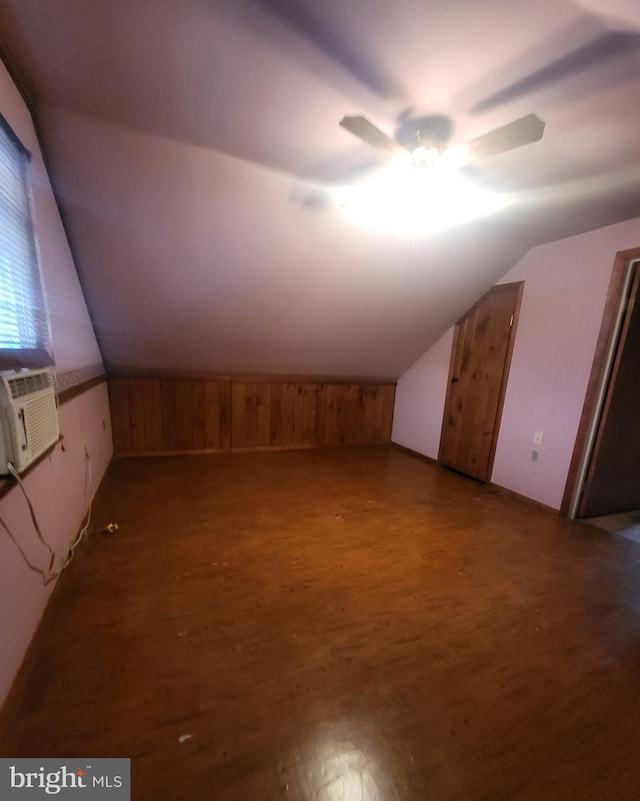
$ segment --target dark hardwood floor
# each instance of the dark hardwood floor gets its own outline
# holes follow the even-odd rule
[[[92,533],[61,580],[0,722],[2,756],[131,756],[134,798],[203,801],[450,801],[637,800],[640,781],[640,546],[583,524],[563,522],[546,511],[391,448],[373,447],[116,461],[99,494],[93,517],[97,527],[116,520],[120,528],[114,536]]]

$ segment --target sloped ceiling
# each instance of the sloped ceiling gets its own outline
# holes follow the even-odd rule
[[[640,215],[640,6],[630,0],[511,0],[451,0],[190,0],[0,0],[0,46],[34,104],[103,352],[109,367],[398,377],[496,280],[534,245]],[[435,112],[452,116],[455,142],[461,142],[533,111],[547,123],[540,143],[486,160],[474,170],[473,179],[515,199],[506,210],[436,235],[404,238],[354,225],[322,190],[349,179],[361,165],[383,166],[376,155],[337,125],[343,114],[363,113],[391,135],[403,114]]]

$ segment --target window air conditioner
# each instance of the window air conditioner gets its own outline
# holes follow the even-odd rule
[[[7,466],[10,462],[18,473],[22,473],[36,459],[59,439],[59,431],[53,373],[48,369],[14,372],[0,372],[0,474],[10,473]]]

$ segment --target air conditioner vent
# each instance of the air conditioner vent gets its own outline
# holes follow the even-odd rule
[[[22,375],[6,379],[10,388],[11,396],[14,400],[27,396],[39,390],[45,389],[52,385],[52,379],[51,374],[47,371],[37,371],[26,375]]]

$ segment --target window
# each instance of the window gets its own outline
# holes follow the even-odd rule
[[[33,225],[29,168],[30,156],[0,115],[0,369],[51,365],[49,325]]]

